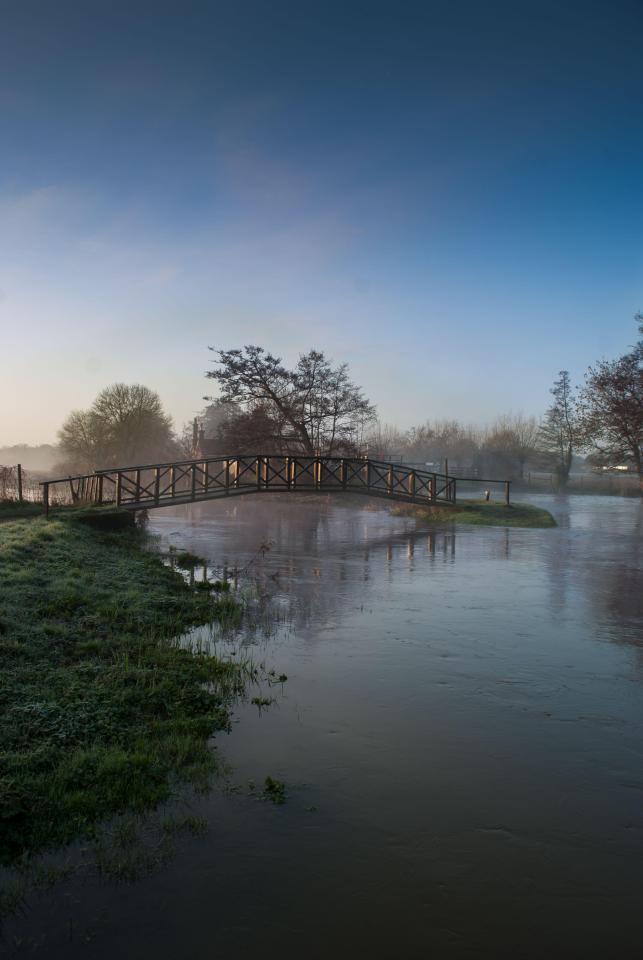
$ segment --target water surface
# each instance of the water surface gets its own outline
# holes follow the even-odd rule
[[[230,767],[228,782],[191,806],[210,825],[206,836],[185,840],[171,865],[133,886],[73,882],[32,904],[25,941],[15,953],[98,958],[221,957],[632,957],[640,955],[643,833],[643,618],[641,580],[643,517],[641,501],[612,498],[533,496],[531,501],[550,508],[560,524],[555,531],[446,526],[432,531],[379,509],[358,509],[324,498],[259,496],[155,512],[149,524],[162,541],[207,557],[213,568],[248,568],[243,583],[261,623],[219,644],[228,655],[251,658],[289,679],[251,692],[277,698],[267,710],[240,703],[230,734],[217,736],[217,750]],[[286,782],[288,799],[282,807],[255,799],[249,781],[261,785],[267,775]]]

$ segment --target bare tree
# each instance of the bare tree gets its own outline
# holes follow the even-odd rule
[[[282,449],[297,448],[308,454],[323,453],[329,455],[353,445],[357,434],[364,430],[364,423],[374,419],[375,411],[358,386],[351,381],[346,363],[333,367],[322,352],[313,350],[301,356],[293,369],[286,369],[281,360],[257,346],[249,345],[240,350],[215,350],[218,368],[205,374],[219,383],[222,401],[243,405],[250,410],[258,406],[262,408],[273,429],[278,429]]]
[[[628,462],[633,464],[643,490],[642,448],[643,444],[643,314],[636,314],[641,338],[629,353],[613,361],[602,361],[589,368],[580,395],[581,426],[586,443],[593,451],[593,461],[605,465],[612,465]]]
[[[444,464],[448,459],[450,472],[461,472],[470,469],[477,453],[479,444],[477,432],[473,427],[462,424],[455,420],[438,420],[413,427],[407,432],[405,454],[407,459],[414,461]]]
[[[564,488],[568,482],[574,452],[582,446],[577,400],[574,395],[568,371],[562,370],[559,374],[550,392],[555,400],[547,411],[539,430],[541,448],[553,459],[559,485]]]
[[[171,419],[164,413],[159,395],[140,384],[129,385],[116,383],[100,392],[89,410],[71,412],[59,432],[60,448],[68,468],[86,470],[142,461],[174,454],[175,445]]]
[[[499,417],[488,432],[483,445],[483,455],[490,463],[490,469],[503,472],[504,476],[517,474],[518,478],[523,479],[525,466],[529,458],[533,456],[537,448],[539,436],[539,427],[535,417],[526,417],[521,414],[507,414]]]

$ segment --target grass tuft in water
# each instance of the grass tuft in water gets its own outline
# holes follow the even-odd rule
[[[285,784],[282,782],[267,775],[264,782],[263,799],[268,800],[276,804],[281,804],[285,803],[286,797],[286,791]]]

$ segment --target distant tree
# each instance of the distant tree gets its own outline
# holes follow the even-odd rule
[[[171,419],[164,413],[159,396],[145,386],[116,383],[100,392],[89,410],[71,412],[58,434],[61,452],[68,468],[87,470],[160,458],[174,454],[175,446]]]
[[[221,389],[221,400],[243,406],[246,410],[261,409],[268,429],[277,431],[279,449],[296,449],[308,454],[319,452],[328,455],[355,444],[355,438],[364,431],[364,424],[375,418],[375,410],[349,376],[346,363],[333,367],[322,352],[313,350],[301,356],[293,369],[286,368],[281,360],[257,346],[248,345],[241,350],[215,350],[217,369],[208,372],[206,376],[215,380]]]
[[[592,461],[604,465],[631,463],[638,474],[640,486],[643,490],[642,448],[643,444],[643,314],[636,314],[640,338],[629,353],[613,361],[601,361],[588,369],[580,396],[581,427],[586,444],[592,451]]]
[[[533,456],[537,448],[539,436],[539,428],[536,418],[508,414],[498,418],[486,435],[481,454],[487,468],[493,471],[502,473],[503,477],[516,475],[522,480],[527,461]]]
[[[474,461],[479,447],[478,434],[473,427],[464,425],[455,420],[436,420],[411,428],[406,435],[405,457],[412,461],[445,465],[445,461],[449,460],[449,473],[456,473],[470,470]]]
[[[559,373],[550,392],[555,400],[547,411],[539,430],[539,440],[541,449],[552,459],[558,480],[558,485],[564,488],[568,482],[574,453],[582,444],[577,401],[572,388],[568,371],[564,370]]]
[[[379,420],[371,424],[365,437],[365,447],[370,457],[375,459],[388,460],[404,458],[406,450],[406,436],[394,425],[382,423]]]

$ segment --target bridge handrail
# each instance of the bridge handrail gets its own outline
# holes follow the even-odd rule
[[[263,459],[268,458],[334,461],[338,462],[345,461],[359,462],[363,464],[370,463],[379,466],[393,467],[397,469],[404,469],[433,476],[453,478],[453,474],[446,474],[426,469],[422,469],[401,463],[362,457],[320,455],[312,454],[252,453],[215,456],[207,456],[146,464],[135,464],[128,466],[119,466],[97,469],[91,474],[77,475],[81,477],[87,477],[99,474],[106,474],[118,472],[125,472],[138,469],[142,470],[185,465],[244,459]],[[60,479],[67,480],[69,476]]]

